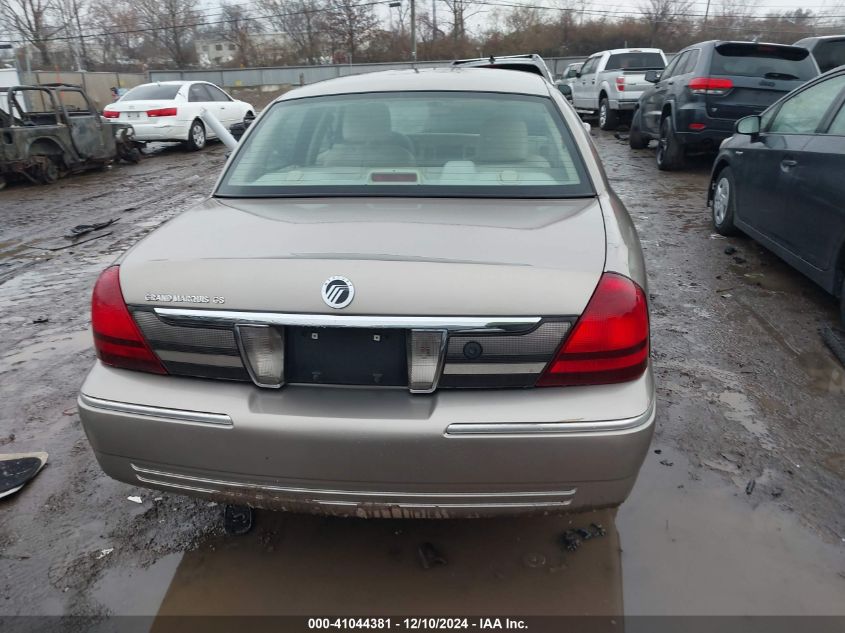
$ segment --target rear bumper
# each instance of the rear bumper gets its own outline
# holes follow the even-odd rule
[[[187,140],[189,126],[187,122],[169,121],[141,122],[133,122],[126,120],[125,122],[131,124],[135,132],[135,139],[141,141],[158,141]]]
[[[611,109],[615,110],[628,111],[632,111],[637,108],[639,94],[637,94],[637,98],[633,98],[621,99],[623,98],[609,100],[609,104]]]
[[[249,385],[147,375],[96,365],[85,381],[79,403],[80,417],[101,467],[109,475],[126,483],[265,508],[355,516],[444,517],[558,512],[619,505],[630,491],[651,440],[655,411],[651,369],[639,380],[623,385],[558,389],[464,391],[443,391],[430,395],[412,395],[403,390],[379,390],[318,387],[288,387],[272,394]],[[613,408],[621,415],[607,417]]]

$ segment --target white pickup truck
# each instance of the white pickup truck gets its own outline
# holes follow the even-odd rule
[[[650,48],[644,49],[617,49],[598,52],[590,56],[581,68],[576,78],[571,81],[573,105],[579,112],[593,114],[598,112],[599,128],[606,130],[616,129],[622,117],[633,111],[642,92],[652,85],[644,79],[647,70],[662,70],[667,63],[663,50]]]

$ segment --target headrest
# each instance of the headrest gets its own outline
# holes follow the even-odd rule
[[[391,118],[389,109],[384,103],[353,103],[345,108],[343,119],[343,136],[345,141],[351,143],[362,143],[387,137],[391,135]]]
[[[528,136],[525,122],[508,117],[495,117],[487,120],[483,125],[478,150],[476,157],[476,162],[483,163],[501,163],[520,162],[526,159],[528,152]]]

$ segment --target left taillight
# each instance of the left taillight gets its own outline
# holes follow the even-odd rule
[[[642,375],[647,367],[649,355],[649,322],[647,302],[644,291],[632,280],[620,274],[607,272],[603,274],[587,306],[555,356],[537,382],[538,387],[608,384],[631,381]]]
[[[119,276],[119,266],[111,266],[101,273],[93,289],[91,314],[95,348],[98,356],[103,363],[115,367],[159,374],[168,373],[150,348],[128,310],[122,294]]]
[[[102,115],[106,118],[119,118],[119,112],[111,110],[103,110],[103,111]]]
[[[695,94],[718,96],[724,95],[731,91],[733,87],[733,80],[725,78],[698,77],[690,80],[688,86],[691,92]]]

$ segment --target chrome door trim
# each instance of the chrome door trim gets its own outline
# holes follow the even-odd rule
[[[161,418],[175,422],[213,425],[219,427],[233,427],[231,416],[225,414],[195,411],[142,405],[115,401],[92,397],[81,393],[78,401],[84,405],[96,409],[132,415]]]
[[[395,329],[444,329],[450,332],[474,332],[497,333],[527,331],[536,326],[542,319],[534,316],[518,317],[417,316],[342,315],[328,314],[312,314],[211,310],[183,308],[163,308],[157,307],[153,310],[160,317],[169,321],[191,323],[195,325],[204,324],[230,325],[238,323],[310,327],[347,327]]]

